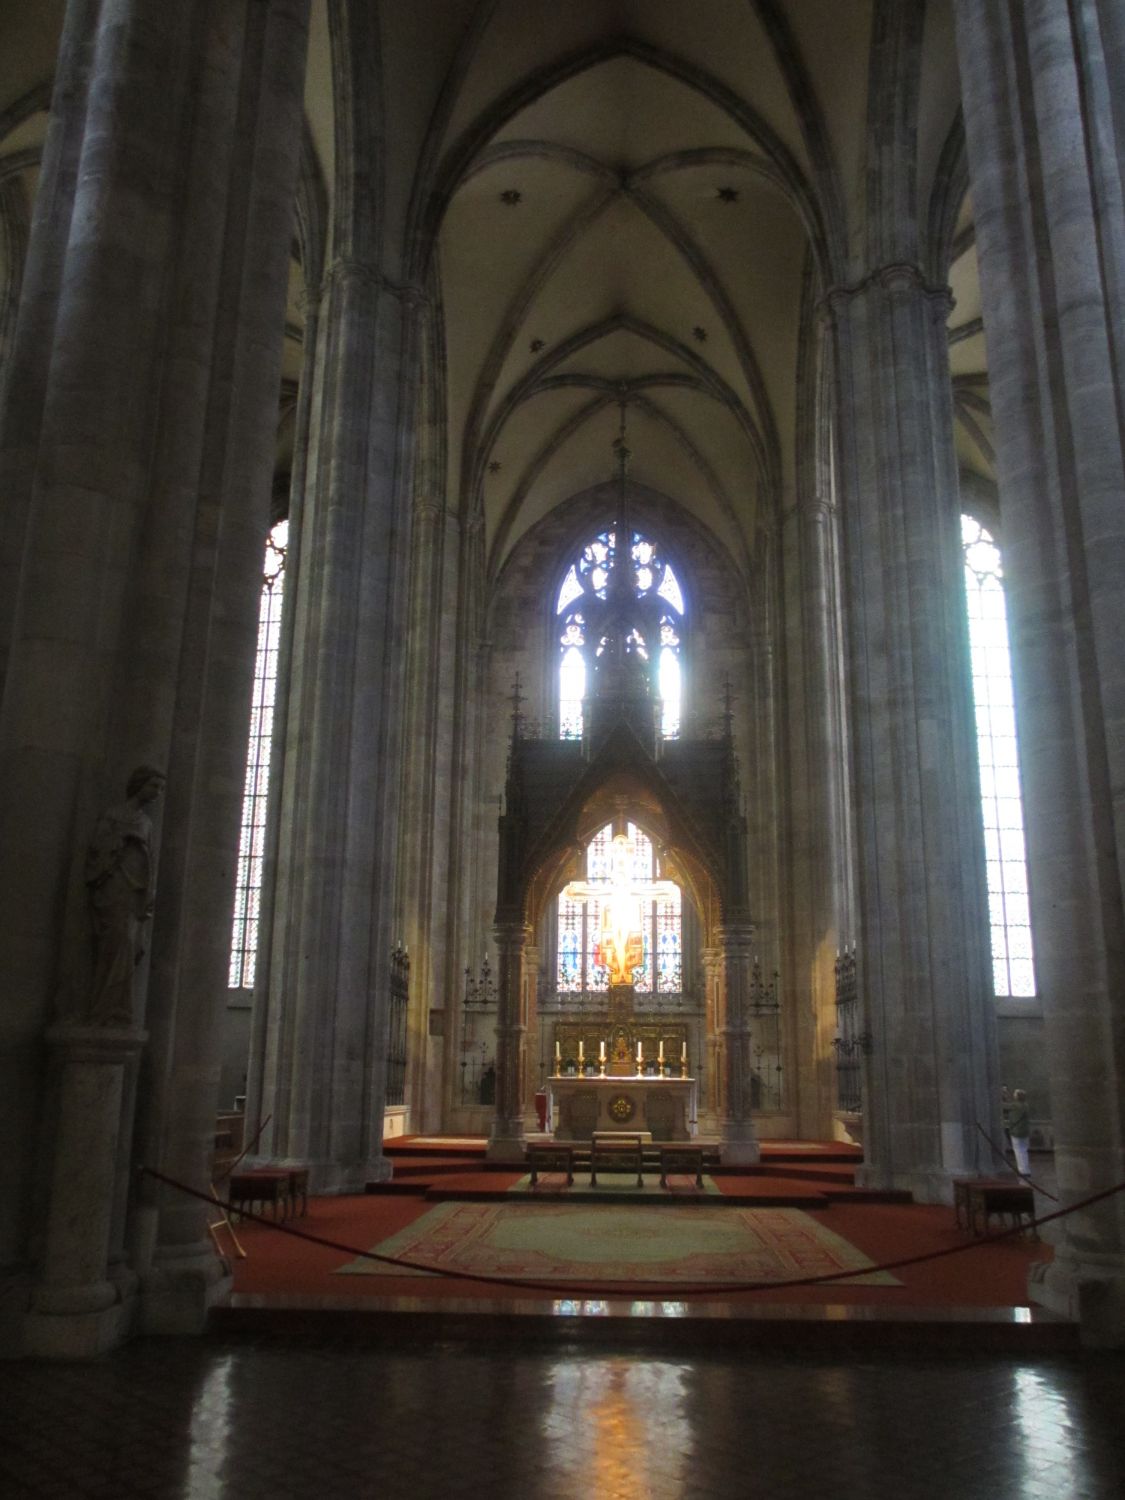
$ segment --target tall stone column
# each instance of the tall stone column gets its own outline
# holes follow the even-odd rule
[[[123,1336],[126,1310],[108,1267],[115,1195],[116,1162],[125,1073],[147,1038],[142,1030],[63,1024],[47,1033],[57,1071],[52,1177],[44,1248],[31,1313],[24,1323],[24,1347],[28,1354],[44,1357],[83,1358],[103,1353]]]
[[[526,1147],[526,1066],[527,996],[525,976],[526,946],[531,935],[521,920],[497,921],[494,931],[498,957],[497,1080],[495,1114],[488,1150],[489,1159],[523,1161]]]
[[[207,406],[169,751],[162,922],[154,941],[148,1018],[152,1036],[148,1070],[142,1069],[143,1110],[138,1134],[148,1162],[156,1160],[170,1177],[198,1190],[208,1189],[222,1053],[222,1004],[228,977],[230,924],[239,840],[248,722],[257,641],[263,548],[269,528],[291,239],[299,155],[309,0],[270,0],[269,6],[247,6],[240,58],[230,206],[223,227],[223,271],[218,290],[215,346]],[[170,1188],[144,1197],[144,1217],[159,1209],[155,1249],[142,1274],[142,1319],[149,1331],[186,1332],[200,1329],[210,1303],[228,1290],[208,1232],[209,1206]],[[136,671],[128,701],[139,726],[156,716],[169,667]],[[156,602],[143,598],[139,618],[151,620],[156,659],[172,634]]]
[[[725,1013],[722,1031],[725,1072],[724,1104],[721,1122],[721,1159],[725,1165],[753,1164],[759,1160],[760,1152],[752,1117],[752,1067],[751,1052],[752,1036],[749,1017],[753,960],[753,928],[751,923],[724,923],[722,930],[723,976],[725,995]]]
[[[412,1130],[441,1129],[443,1062],[441,1040],[428,1037],[430,1012],[444,1012],[444,1025],[452,1029],[454,1012],[448,1007],[450,942],[455,908],[451,909],[452,808],[461,791],[461,776],[449,774],[454,752],[459,611],[460,524],[457,517],[429,498],[418,498],[413,506],[406,704],[409,755],[404,763],[402,809],[403,824],[414,831],[402,850],[400,885],[407,944],[419,957],[411,976],[411,1047],[408,1100]],[[437,486],[445,479],[434,472],[435,459],[427,453],[425,480]]]
[[[276,65],[288,35],[302,67],[306,0],[274,0],[268,5],[150,7],[137,0],[75,0],[68,8],[41,198],[36,207],[14,354],[20,377],[5,410],[0,464],[14,508],[5,512],[1,550],[20,587],[2,590],[0,636],[10,642],[0,724],[0,885],[6,918],[0,937],[0,985],[5,995],[6,1046],[0,1064],[0,1122],[5,1139],[31,1142],[26,1123],[41,1092],[44,1024],[54,1015],[81,1016],[87,1000],[88,932],[82,863],[88,829],[127,770],[144,761],[166,768],[202,733],[199,718],[184,711],[185,682],[215,689],[211,657],[184,658],[193,583],[197,633],[209,635],[216,580],[202,561],[224,527],[199,496],[209,452],[234,452],[242,462],[223,471],[238,504],[225,510],[226,534],[251,513],[250,431],[264,410],[272,444],[276,384],[255,413],[247,385],[230,392],[215,375],[220,288],[228,289],[220,344],[231,347],[246,333],[245,310],[276,292],[276,342],[282,339],[286,271],[272,284],[258,255],[246,297],[228,295],[247,270],[232,254],[232,238],[257,201],[244,182],[245,137],[254,133],[252,58],[274,37],[274,103],[288,73]],[[0,1264],[24,1256],[57,1211],[30,1145],[5,1152],[0,1174],[9,1210],[0,1237]],[[170,807],[165,820],[155,943],[177,929],[176,870],[184,851],[181,813]],[[106,1135],[99,1099],[96,1131],[120,1145],[106,1195],[112,1201],[131,1139],[131,1065],[116,1124]],[[230,856],[201,842],[192,851],[193,894]],[[180,774],[173,795],[187,805],[210,781]],[[44,1130],[54,1168],[47,1181],[63,1182],[65,1145]],[[284,170],[284,121],[274,109],[273,171]],[[256,369],[269,381],[261,325],[253,328]],[[211,975],[200,1014],[212,1012],[216,981]],[[280,236],[287,248],[293,183]],[[229,596],[217,612],[224,624],[234,612]],[[139,1012],[146,988],[143,966],[136,987]]]
[[[535,1119],[534,1097],[538,1084],[534,1058],[531,1049],[532,1027],[538,1026],[540,965],[540,949],[532,940],[532,930],[528,929],[523,958],[524,990],[523,1010],[525,1033],[522,1045],[522,1071],[524,1091],[520,1103],[521,1112],[525,1118]]]
[[[49,373],[86,116],[86,96],[97,36],[98,0],[72,0],[68,6],[56,64],[50,112],[22,275],[15,325],[11,330],[0,414],[0,492],[6,497],[0,511],[0,700],[12,646],[21,567],[36,476],[38,449]]]
[[[1125,658],[1121,646],[1125,601],[1125,444],[1121,414],[1125,342],[1125,218],[1121,176],[1125,166],[1125,27],[1118,7],[1096,1],[1028,0],[1018,8],[957,2],[957,34],[1000,485],[1005,581],[1010,626],[1038,987],[1044,1010],[1058,1181],[1064,1205],[1125,1180]],[[1030,1288],[1033,1298],[1080,1319],[1089,1342],[1125,1342],[1125,1194],[1066,1219],[1053,1263],[1040,1269]]]
[[[834,957],[838,945],[839,873],[842,832],[842,803],[839,771],[844,755],[839,683],[835,565],[836,510],[827,498],[814,492],[802,498],[787,512],[783,533],[787,631],[787,702],[789,709],[785,755],[788,778],[790,901],[785,969],[787,1002],[796,1021],[797,1067],[796,1111],[798,1133],[809,1138],[831,1138],[834,1094],[831,1042],[835,1023]]]
[[[717,1133],[723,1108],[725,1067],[723,1040],[724,1011],[723,1002],[723,948],[717,944],[704,947],[701,956],[704,971],[705,993],[705,1012],[700,1045],[706,1047],[706,1058],[704,1088],[699,1103],[701,1117],[700,1124],[705,1133]]]
[[[996,1127],[995,1039],[984,867],[945,327],[950,302],[946,289],[929,289],[915,265],[891,264],[827,298],[834,322],[847,633],[852,786],[856,835],[859,989],[873,1043],[864,1131],[868,1181],[912,1190],[923,1199],[948,1199],[951,1178],[987,1165],[976,1122]]]
[[[256,991],[247,1119],[252,1129],[272,1115],[260,1149],[264,1158],[308,1164],[314,1192],[354,1192],[391,1172],[381,1150],[400,782],[402,657],[400,563],[410,468],[417,297],[410,289],[389,286],[374,261],[346,258],[330,266],[321,296],[322,369],[310,434],[309,478],[301,511],[300,572],[290,603],[295,613],[278,849],[268,987]]]

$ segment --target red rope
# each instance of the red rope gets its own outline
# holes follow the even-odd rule
[[[1018,1224],[1009,1229],[959,1244],[866,1267],[780,1281],[735,1283],[668,1284],[631,1278],[628,1285],[645,1287],[648,1294],[673,1298],[702,1293],[774,1291],[829,1283],[893,1271],[963,1253],[1013,1238],[1026,1226]],[[245,1211],[237,1205],[219,1199],[220,1207],[283,1234],[360,1258],[458,1280],[536,1290],[563,1296],[577,1291],[607,1295],[606,1283],[568,1282],[561,1284],[445,1269],[361,1249]],[[1125,1181],[1041,1218],[1032,1218],[1027,1227],[1037,1228],[1099,1203],[1125,1190]],[[137,1171],[212,1206],[216,1199],[142,1164]]]

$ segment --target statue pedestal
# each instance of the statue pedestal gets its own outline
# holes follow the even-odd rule
[[[131,1314],[120,1298],[119,1284],[110,1279],[108,1264],[124,1078],[127,1063],[140,1051],[147,1034],[136,1029],[64,1024],[49,1030],[46,1039],[58,1057],[59,1071],[57,1115],[45,1248],[24,1331],[25,1352],[39,1357],[84,1358],[104,1352],[124,1337]]]

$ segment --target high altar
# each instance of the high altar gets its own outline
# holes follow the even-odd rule
[[[695,1134],[696,1104],[696,1082],[694,1078],[648,1076],[636,1077],[564,1077],[547,1079],[548,1119],[553,1125],[555,1138],[568,1141],[589,1139],[594,1131],[648,1131],[656,1141],[687,1141]]]
[[[687,1026],[681,1021],[659,1019],[640,1020],[634,1015],[635,997],[632,982],[610,983],[607,999],[607,1020],[563,1023],[555,1028],[555,1073],[546,1081],[549,1127],[559,1140],[586,1140],[596,1131],[648,1131],[656,1141],[688,1141],[697,1131],[697,1080],[688,1075]]]

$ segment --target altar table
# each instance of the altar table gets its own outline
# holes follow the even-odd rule
[[[558,1141],[590,1140],[595,1131],[649,1131],[654,1141],[689,1141],[696,1133],[697,1079],[650,1076],[598,1077],[558,1076],[547,1079],[549,1125]]]

